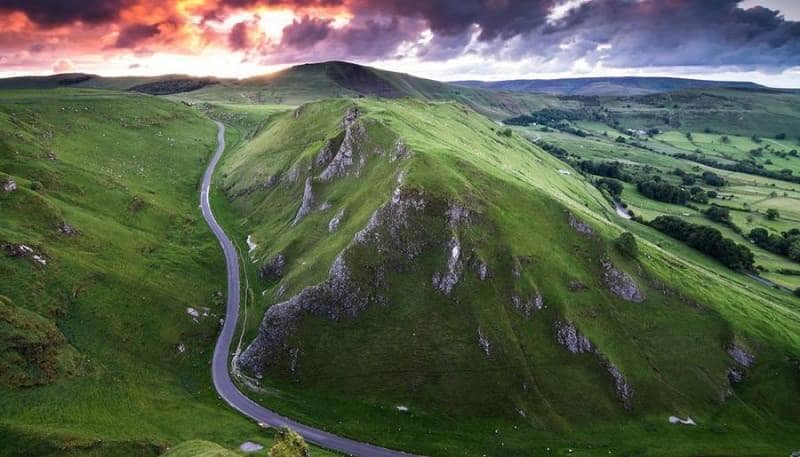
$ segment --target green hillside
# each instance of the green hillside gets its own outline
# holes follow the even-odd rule
[[[223,309],[224,265],[219,248],[197,210],[197,187],[208,156],[214,147],[216,128],[210,121],[185,106],[149,96],[74,89],[58,89],[47,91],[0,91],[0,456],[158,456],[169,446],[188,439],[211,439],[233,449],[247,439],[268,444],[271,437],[222,403],[215,394],[209,374],[209,359]]]
[[[376,96],[390,99],[408,97],[430,100],[449,100],[461,102],[492,118],[502,118],[530,111],[536,107],[547,106],[556,100],[541,95],[491,91],[453,86],[449,84],[346,62],[335,61],[295,66],[273,74],[236,81],[226,81],[177,96],[182,100],[210,102],[222,102],[244,104],[279,104],[296,106],[309,101],[338,97]]]
[[[363,98],[308,103],[293,111],[270,115],[254,136],[227,155],[219,179],[218,211],[248,254],[248,316],[243,323],[244,343],[236,360],[242,385],[259,401],[295,418],[345,435],[429,455],[528,455],[544,453],[590,455],[755,455],[791,453],[800,415],[797,362],[800,351],[798,302],[787,293],[762,286],[646,226],[619,218],[604,195],[576,170],[523,137],[498,126],[462,104]],[[633,232],[640,248],[637,258],[622,254],[613,241],[624,230]],[[669,416],[692,417],[697,426],[671,424]]]

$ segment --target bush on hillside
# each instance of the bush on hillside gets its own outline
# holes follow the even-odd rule
[[[654,200],[682,205],[686,203],[689,198],[688,192],[676,186],[666,182],[654,180],[648,181],[640,181],[637,185],[637,190],[643,195]]]
[[[636,241],[635,237],[632,233],[628,232],[623,232],[615,241],[615,246],[619,252],[626,256],[630,258],[636,258],[638,255],[638,245]]]
[[[268,457],[309,457],[310,453],[309,446],[299,434],[287,428],[283,428],[278,430],[273,444],[268,453]]]

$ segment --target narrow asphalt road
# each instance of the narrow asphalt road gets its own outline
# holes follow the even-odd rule
[[[296,431],[307,440],[319,446],[353,456],[364,457],[409,457],[409,454],[347,439],[297,422],[282,416],[255,403],[239,391],[232,381],[229,369],[229,358],[230,346],[235,333],[239,313],[240,299],[240,275],[237,251],[231,241],[217,222],[211,210],[209,200],[209,192],[214,171],[225,149],[224,134],[224,124],[215,121],[218,127],[217,148],[207,168],[202,181],[200,206],[205,220],[219,241],[225,254],[228,288],[225,320],[214,350],[212,365],[212,376],[214,385],[220,397],[232,407],[244,415],[260,423],[275,427],[288,427]]]

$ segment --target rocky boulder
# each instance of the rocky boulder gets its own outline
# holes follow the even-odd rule
[[[603,271],[602,278],[605,285],[612,293],[625,300],[637,303],[643,302],[645,298],[644,294],[638,287],[635,281],[627,274],[621,271],[608,261],[603,261],[602,264]]]
[[[278,253],[277,255],[269,259],[263,264],[259,270],[259,276],[266,281],[278,280],[283,277],[286,261],[283,253]]]
[[[17,185],[15,181],[11,179],[9,179],[0,183],[0,188],[5,192],[13,192],[17,190]]]

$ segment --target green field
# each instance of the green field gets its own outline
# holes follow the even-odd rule
[[[0,92],[0,181],[14,179],[17,191],[0,193],[0,243],[25,244],[44,257],[46,266],[29,256],[11,257],[4,251],[0,257],[0,348],[0,455],[160,455],[167,447],[189,439],[209,439],[233,448],[248,439],[268,445],[272,437],[228,408],[217,398],[210,381],[209,360],[223,306],[224,266],[218,246],[197,211],[197,187],[209,153],[214,149],[215,125],[187,107],[150,96],[86,90]],[[66,223],[79,232],[70,236],[58,230]],[[197,310],[197,318],[187,313],[187,309]]]

